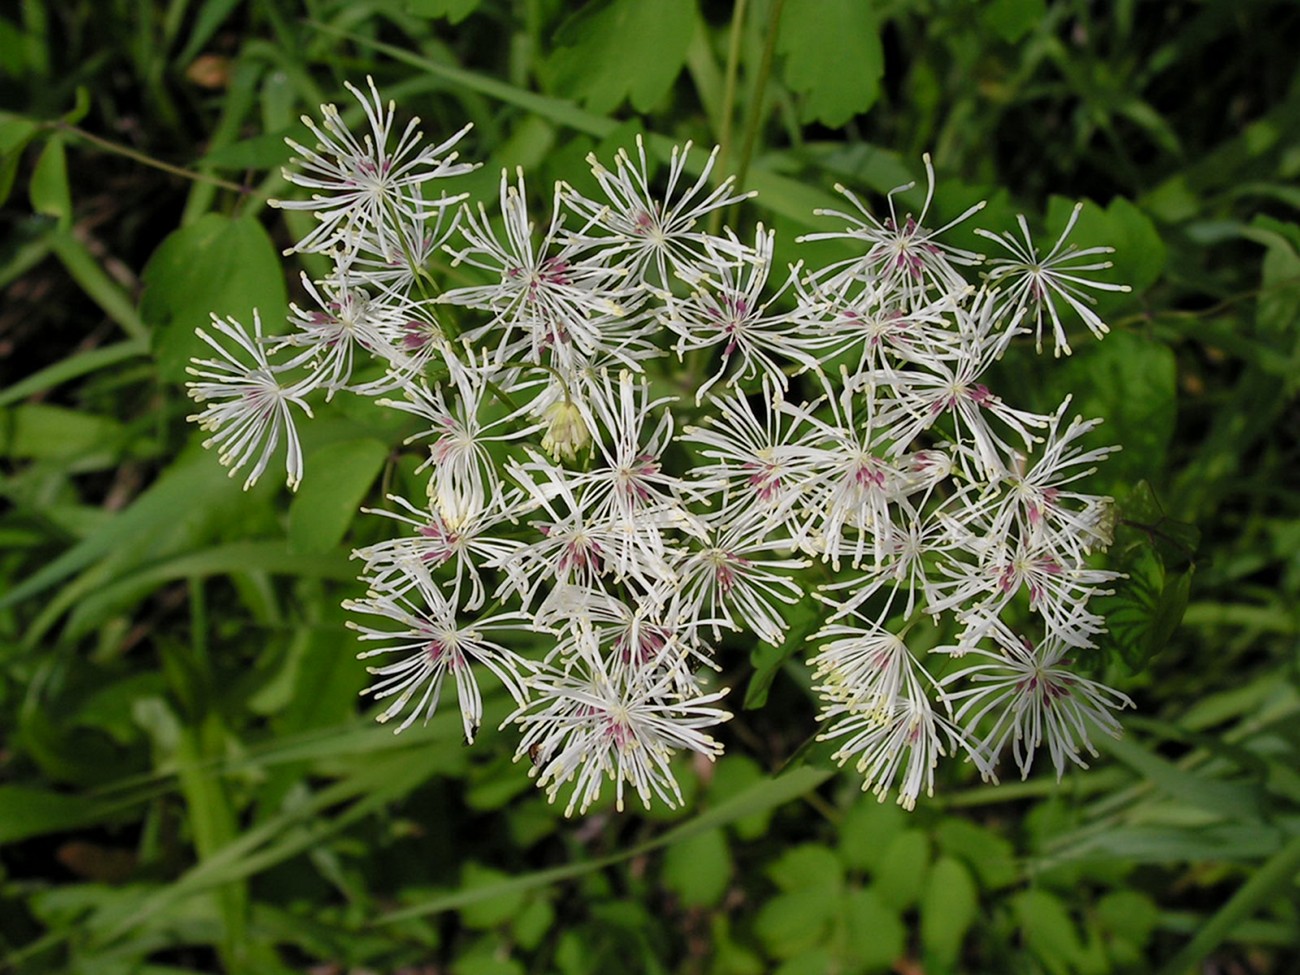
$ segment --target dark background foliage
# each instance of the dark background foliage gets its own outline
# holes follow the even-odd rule
[[[1297,669],[1300,587],[1296,380],[1300,372],[1300,8],[1293,3],[769,0],[601,0],[170,0],[24,0],[0,10],[0,289],[0,723],[0,969],[18,972],[543,972],[1292,972],[1300,962],[1300,700]],[[686,809],[565,820],[533,790],[504,739],[463,749],[453,713],[397,738],[370,723],[355,695],[365,682],[338,603],[355,589],[348,551],[385,531],[354,511],[414,466],[388,454],[401,429],[343,404],[304,434],[309,467],[336,472],[291,497],[271,483],[241,494],[184,420],[183,366],[208,311],[278,318],[297,285],[277,254],[303,227],[266,208],[303,115],[368,74],[433,136],[476,123],[465,154],[486,163],[466,187],[490,198],[500,167],[524,165],[534,187],[581,178],[588,150],[605,157],[643,131],[656,155],[675,140],[722,146],[721,167],[761,194],[733,222],[775,226],[789,255],[838,181],[875,202],[935,160],[940,220],[985,197],[991,225],[1025,211],[1036,228],[1056,234],[1076,198],[1088,201],[1076,238],[1116,246],[1114,275],[1135,288],[1100,305],[1114,333],[1063,361],[1012,356],[1002,381],[1039,409],[1069,391],[1124,449],[1104,475],[1122,513],[1114,554],[1131,575],[1108,612],[1115,634],[1097,667],[1141,705],[1090,770],[984,787],[958,768],[913,814],[876,802],[804,745],[816,730],[802,670],[788,655],[734,648],[727,676],[750,705],[727,729],[728,754],[714,767],[683,769]]]

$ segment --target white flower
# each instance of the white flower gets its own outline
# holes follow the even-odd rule
[[[936,712],[928,696],[916,685],[913,693],[898,694],[887,707],[874,702],[866,706],[838,705],[829,709],[836,719],[825,732],[818,735],[819,740],[846,738],[832,757],[841,764],[854,760],[856,771],[864,777],[863,790],[873,792],[881,802],[898,778],[898,804],[912,810],[921,791],[933,796],[934,772],[941,757],[952,754],[959,748],[967,748],[963,733],[943,715]],[[971,755],[984,771],[978,752]]]
[[[1089,273],[1113,267],[1111,261],[1079,261],[1113,252],[1113,248],[1100,246],[1081,249],[1065,243],[1084,205],[1078,202],[1073,209],[1065,229],[1047,254],[1040,256],[1031,238],[1025,216],[1017,217],[1024,243],[1007,233],[997,234],[981,228],[974,232],[1002,244],[1014,257],[991,259],[988,280],[990,284],[1005,283],[1006,289],[1005,306],[1009,317],[1016,317],[1027,310],[1033,313],[1036,345],[1041,353],[1045,309],[1051,322],[1056,355],[1069,354],[1071,350],[1055,304],[1056,297],[1064,300],[1080,317],[1098,339],[1110,329],[1090,307],[1096,301],[1084,288],[1113,292],[1131,291],[1129,286],[1095,280]]]
[[[500,533],[508,503],[501,500],[458,526],[453,526],[437,511],[420,510],[403,498],[389,494],[388,500],[400,506],[401,511],[362,508],[363,513],[381,515],[403,523],[414,529],[414,534],[383,541],[354,551],[351,556],[364,560],[366,581],[372,590],[400,593],[415,585],[418,577],[408,569],[411,562],[418,562],[431,572],[446,565],[452,568],[451,590],[458,594],[467,589],[462,608],[468,611],[478,610],[485,602],[485,587],[479,567],[509,567],[522,543]],[[459,594],[452,600],[460,602]]]
[[[927,179],[926,196],[919,215],[900,218],[895,207],[894,196],[915,186],[914,182],[896,188],[888,194],[889,216],[881,221],[849,190],[839,184],[835,188],[854,206],[856,214],[833,210],[816,210],[818,215],[839,217],[849,224],[844,231],[814,233],[800,237],[800,241],[845,238],[861,242],[869,248],[863,256],[830,264],[816,276],[822,284],[832,288],[845,281],[855,281],[887,288],[909,306],[925,303],[927,292],[932,288],[941,294],[960,293],[970,287],[954,265],[973,265],[983,260],[981,255],[944,244],[939,239],[940,235],[984,207],[985,201],[972,206],[955,219],[936,230],[923,226],[934,194],[935,178],[930,157],[927,153],[923,158]]]
[[[321,282],[321,290],[304,273],[300,279],[316,305],[316,309],[306,310],[292,303],[289,320],[296,330],[280,340],[283,345],[305,349],[293,362],[310,362],[318,384],[327,390],[327,400],[340,390],[347,389],[362,393],[391,385],[387,377],[376,384],[351,385],[358,351],[387,361],[396,358],[411,319],[406,309],[372,301],[367,292],[348,281]]]
[[[671,673],[659,667],[610,666],[593,639],[560,666],[540,666],[528,685],[533,698],[504,721],[518,725],[523,734],[515,759],[529,756],[534,764],[530,770],[551,802],[569,782],[573,788],[564,815],[585,811],[599,796],[605,779],[614,781],[616,809],[623,810],[625,786],[630,786],[648,809],[653,795],[673,808],[684,801],[669,763],[676,753],[685,749],[714,760],[723,747],[703,730],[728,720],[731,714],[712,706],[726,694],[726,690],[688,698],[679,694]]]
[[[600,245],[608,260],[627,270],[631,278],[661,292],[669,292],[674,272],[687,271],[706,259],[702,248],[709,235],[695,228],[702,217],[713,211],[743,201],[754,194],[733,192],[734,177],[728,177],[711,190],[705,191],[719,151],[716,147],[709,155],[697,180],[687,188],[682,180],[692,143],[672,149],[666,184],[661,194],[653,191],[643,139],[637,135],[635,161],[621,148],[616,155],[613,173],[590,154],[587,160],[608,202],[589,200],[565,186],[564,202],[588,222],[586,229],[571,235],[573,241],[585,245]],[[724,239],[712,238],[718,251],[735,250],[734,258],[743,258],[743,245],[730,244]]]
[[[329,251],[335,244],[364,233],[376,238],[382,257],[395,259],[402,253],[402,239],[395,230],[400,223],[414,221],[435,209],[458,202],[461,197],[425,200],[421,187],[428,181],[464,174],[476,167],[455,162],[458,153],[450,151],[469,129],[469,124],[439,145],[420,147],[419,119],[412,119],[390,148],[395,109],[392,101],[385,107],[372,79],[368,77],[369,96],[349,83],[345,85],[363,107],[371,130],[359,140],[345,126],[337,108],[332,103],[321,106],[324,131],[305,115],[302,119],[318,140],[317,150],[309,149],[289,138],[285,141],[301,155],[284,172],[286,180],[316,191],[310,201],[272,201],[278,208],[312,210],[320,224],[289,251]]]
[[[399,594],[371,592],[366,598],[343,603],[348,612],[380,617],[399,625],[397,630],[379,629],[349,620],[348,625],[359,632],[361,641],[381,641],[386,645],[358,654],[359,660],[387,654],[405,655],[393,663],[366,669],[379,679],[363,692],[379,700],[397,696],[376,719],[385,723],[401,713],[414,700],[414,706],[394,732],[402,732],[423,714],[426,724],[437,709],[445,676],[450,673],[455,681],[465,737],[472,742],[482,721],[482,699],[471,665],[480,664],[500,680],[520,706],[528,699],[520,671],[523,659],[500,643],[487,639],[486,634],[498,630],[518,628],[526,619],[523,614],[503,612],[478,620],[472,627],[458,624],[458,607],[445,596],[417,561],[406,564],[416,585]]]
[[[674,613],[698,626],[710,625],[716,635],[720,626],[736,629],[748,629],[770,644],[781,645],[788,627],[779,606],[796,604],[803,595],[803,588],[790,576],[793,571],[806,568],[810,563],[802,558],[772,558],[774,550],[790,548],[787,540],[767,538],[763,524],[729,521],[715,528],[703,543],[674,565],[676,576],[672,589],[672,605]]]
[[[768,313],[769,306],[780,298],[786,287],[764,297],[771,268],[775,232],[758,227],[752,254],[738,261],[733,254],[744,245],[729,239],[726,252],[721,251],[714,237],[703,242],[706,259],[696,268],[678,273],[693,289],[686,299],[670,301],[662,320],[679,337],[675,347],[679,357],[689,351],[720,346],[723,358],[716,374],[697,390],[697,403],[726,372],[734,356],[740,365],[729,381],[731,385],[759,374],[783,390],[789,385],[785,370],[818,368],[818,359],[807,352],[803,324],[784,312]]]
[[[1060,640],[1047,640],[1036,646],[1001,626],[992,629],[998,645],[997,651],[973,650],[982,660],[945,677],[941,683],[946,700],[956,706],[955,719],[973,730],[987,717],[992,722],[982,734],[981,745],[994,759],[1011,739],[1014,758],[1022,776],[1027,776],[1037,749],[1046,744],[1059,780],[1068,760],[1087,768],[1079,749],[1097,755],[1089,737],[1090,725],[1118,738],[1122,729],[1111,712],[1135,705],[1126,695],[1068,670],[1070,647]],[[946,688],[969,684],[955,692]]]
[[[491,284],[459,288],[446,292],[440,301],[489,311],[491,319],[465,333],[468,340],[495,347],[494,356],[500,363],[524,354],[534,363],[547,361],[568,375],[590,360],[608,356],[631,368],[641,359],[663,354],[645,337],[654,324],[636,310],[646,296],[627,287],[623,271],[603,266],[596,258],[582,259],[583,245],[559,239],[562,217],[558,186],[552,219],[539,244],[535,245],[522,171],[512,186],[503,170],[499,201],[504,219],[504,242],[498,238],[481,203],[477,215],[467,208],[461,230],[468,246],[460,249],[449,247],[454,267],[463,263],[489,271],[496,278]]]
[[[286,442],[286,474],[288,486],[295,491],[302,477],[303,457],[290,406],[294,404],[310,417],[313,413],[304,398],[315,386],[315,377],[309,376],[296,382],[284,382],[280,375],[297,363],[274,367],[268,360],[259,314],[254,310],[254,336],[248,336],[242,325],[232,318],[223,321],[212,315],[212,328],[231,341],[253,361],[251,365],[231,353],[202,328],[196,330],[199,337],[216,351],[220,359],[194,359],[186,371],[199,379],[186,384],[190,397],[205,407],[200,413],[186,417],[213,435],[204,442],[204,447],[218,446],[220,463],[231,468],[231,475],[249,463],[254,464],[243,485],[247,491],[263,473],[282,436]]]

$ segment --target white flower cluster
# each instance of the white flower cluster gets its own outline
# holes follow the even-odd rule
[[[727,179],[712,182],[713,154],[691,176],[690,145],[673,151],[665,174],[655,180],[642,141],[607,168],[591,157],[597,199],[557,184],[549,223],[533,225],[522,174],[502,174],[498,218],[433,189],[437,180],[469,171],[452,149],[463,133],[428,148],[413,122],[398,136],[373,84],[358,96],[370,128],[358,141],[331,105],[288,179],[315,192],[311,201],[277,204],[312,211],[319,222],[293,249],[329,255],[334,269],[323,281],[303,280],[313,305],[293,309],[287,336],[216,321],[216,359],[196,360],[190,391],[224,463],[257,479],[283,439],[291,487],[303,473],[293,414],[313,391],[362,393],[418,419],[427,453],[428,500],[389,499],[400,536],[358,551],[368,595],[347,604],[376,679],[368,691],[401,730],[433,714],[450,674],[469,741],[483,719],[479,680],[490,673],[514,699],[518,752],[549,797],[568,791],[567,812],[586,810],[611,779],[620,809],[628,787],[643,801],[681,802],[672,759],[680,752],[721,753],[709,730],[729,718],[713,673],[724,634],[743,633],[782,646],[801,602],[824,619],[808,643],[824,731],[879,796],[893,785],[905,806],[930,789],[939,756],[965,756],[988,778],[1008,741],[1022,774],[1045,745],[1058,772],[1091,748],[1090,729],[1118,733],[1113,711],[1131,702],[1069,668],[1104,627],[1087,603],[1114,578],[1088,561],[1109,542],[1108,500],[1073,489],[1112,450],[1083,444],[1096,422],[1017,410],[984,385],[985,373],[1015,339],[1051,328],[1058,350],[1068,350],[1056,298],[1103,334],[1083,288],[1115,289],[1087,275],[1109,265],[1061,240],[1043,257],[1030,240],[987,234],[1012,256],[993,260],[946,245],[921,213],[878,219],[849,191],[840,229],[810,237],[844,241],[846,258],[812,271],[796,266],[772,284],[774,233],[759,226],[752,240],[705,231],[705,216],[746,199]],[[431,268],[445,254],[467,285],[448,289]]]

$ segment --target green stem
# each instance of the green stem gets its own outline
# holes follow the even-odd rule
[[[743,186],[761,126],[765,91],[771,72],[777,38],[785,0],[774,0],[771,11],[758,73],[756,77],[737,172],[737,186]]]
[[[69,123],[59,121],[50,123],[47,127],[66,133],[90,143],[110,153],[122,156],[144,165],[190,181],[208,183],[245,195],[251,192],[248,187],[226,180],[163,162],[129,147],[112,142]]]
[[[744,21],[749,0],[737,0],[731,21],[721,114],[721,124],[719,139],[721,169],[724,173],[729,170],[732,150],[733,122],[736,106],[736,92]],[[716,235],[720,232],[722,212],[716,209],[710,216],[709,233]]]

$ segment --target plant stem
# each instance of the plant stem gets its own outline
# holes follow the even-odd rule
[[[209,183],[245,196],[251,192],[248,187],[223,179],[160,161],[132,148],[113,142],[91,133],[75,125],[60,121],[48,124],[50,128],[66,133],[90,143],[108,152],[128,158],[143,165],[166,172],[178,177],[196,182]]]

